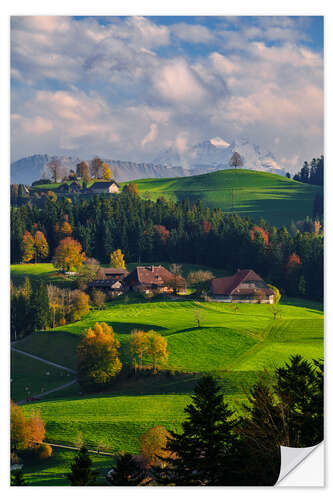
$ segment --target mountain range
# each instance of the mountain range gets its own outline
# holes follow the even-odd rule
[[[273,154],[262,150],[258,145],[250,143],[246,138],[239,139],[229,143],[219,138],[214,138],[194,145],[180,153],[174,146],[163,151],[150,162],[144,162],[140,163],[103,158],[110,166],[114,177],[119,183],[137,179],[179,177],[194,175],[230,168],[229,163],[232,154],[236,151],[241,155],[244,167],[248,169],[262,171],[279,174],[284,176],[285,172],[276,160]],[[11,165],[11,183],[29,184],[42,177],[43,173],[48,177],[47,164],[50,160],[59,159],[63,167],[64,173],[74,168],[83,158],[71,156],[60,156],[44,154],[38,154],[15,161]]]

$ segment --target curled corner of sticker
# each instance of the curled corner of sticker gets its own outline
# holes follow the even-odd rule
[[[276,485],[283,485],[280,484],[283,480],[289,474],[315,450],[319,447],[323,446],[323,442],[319,444],[311,447],[301,448],[297,448],[281,446],[280,448],[281,452],[281,463],[280,474],[278,479]]]

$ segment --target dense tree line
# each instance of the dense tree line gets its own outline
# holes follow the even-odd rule
[[[29,231],[33,237],[37,229],[44,234],[48,243],[50,257],[54,256],[55,250],[59,243],[59,229],[65,221],[70,225],[72,237],[79,242],[86,257],[93,257],[104,263],[109,263],[110,254],[120,248],[128,261],[156,261],[184,262],[226,269],[233,272],[240,268],[252,268],[267,280],[280,288],[282,292],[291,295],[299,295],[315,299],[323,299],[323,239],[314,233],[295,231],[294,236],[284,227],[279,229],[262,220],[256,225],[249,219],[226,213],[219,209],[211,209],[204,207],[200,201],[191,203],[187,200],[176,202],[160,199],[156,202],[140,199],[135,193],[126,192],[107,199],[96,196],[88,200],[79,200],[72,202],[67,199],[47,200],[43,209],[30,204],[11,208],[11,263],[23,262],[22,243],[25,231]],[[294,252],[299,256],[299,262],[292,269],[288,264],[290,257]]]
[[[313,158],[310,164],[306,161],[304,162],[303,166],[300,171],[296,173],[293,177],[294,180],[306,183],[317,185],[323,185],[324,181],[324,157],[322,154],[319,158]]]

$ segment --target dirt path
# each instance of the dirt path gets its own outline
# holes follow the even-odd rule
[[[31,397],[36,398],[43,398],[43,397],[52,393],[68,387],[72,385],[77,382],[77,378],[73,379],[67,383],[57,387],[48,391],[46,391],[37,395],[34,395]],[[15,403],[19,405],[22,404],[29,403],[30,401],[25,400],[21,400],[21,401]],[[33,401],[31,401],[31,402],[35,402]]]
[[[10,348],[14,351],[42,362],[76,375],[76,371],[45,359],[37,356],[18,349],[12,346]],[[57,387],[36,395],[31,396],[34,398],[42,398],[45,396],[58,391],[66,388],[72,385],[77,382],[76,377],[70,381]],[[16,403],[19,405],[24,404],[30,402],[26,400],[22,400]]]
[[[37,356],[18,349],[12,346],[11,345],[11,349],[14,351],[24,355],[28,356],[32,358],[50,365],[64,370],[69,372],[73,374],[76,374],[76,371],[72,369],[65,367],[61,365],[47,360],[43,358]]]

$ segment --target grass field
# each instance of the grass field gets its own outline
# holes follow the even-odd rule
[[[76,279],[74,276],[67,276],[63,273],[57,271],[52,263],[42,263],[32,264],[15,264],[10,266],[11,279],[16,287],[23,284],[25,277],[29,277],[30,281],[33,283],[37,281],[44,281],[46,284],[51,283],[62,288],[67,287],[74,287]]]
[[[11,364],[12,368],[11,385],[11,398],[15,401],[26,399],[27,395],[26,387],[31,394],[32,395],[45,392],[63,384],[67,383],[69,379],[65,371],[49,365],[16,352],[11,351]]]
[[[242,216],[250,216],[256,219],[262,217],[271,223],[280,226],[289,224],[293,218],[294,221],[304,219],[307,215],[312,216],[314,198],[317,192],[322,189],[318,186],[312,186],[302,183],[274,174],[242,169],[229,169],[196,176],[164,179],[144,179],[135,181],[141,195],[154,200],[162,196],[168,199],[176,200],[189,199],[202,201],[205,205],[211,208],[220,208],[227,212],[235,212]]]
[[[130,367],[129,336],[132,328],[153,329],[167,338],[169,357],[164,367],[171,370],[171,374],[163,373],[159,375],[123,376],[106,392],[92,396],[81,394],[78,383],[46,397],[41,401],[23,405],[24,411],[28,413],[33,409],[39,409],[46,423],[46,439],[52,443],[75,444],[79,431],[92,449],[103,443],[111,452],[127,451],[138,452],[140,436],[150,427],[157,425],[178,429],[184,418],[183,411],[189,400],[195,384],[204,372],[214,373],[219,379],[225,395],[232,407],[239,410],[245,399],[244,390],[255,383],[259,373],[265,368],[271,370],[286,362],[292,354],[300,354],[309,360],[323,356],[323,304],[299,299],[283,299],[279,307],[278,319],[274,320],[270,304],[240,304],[237,312],[234,304],[211,302],[197,302],[183,299],[175,301],[155,299],[149,301],[130,296],[126,304],[124,297],[111,301],[104,310],[93,310],[80,321],[27,337],[16,343],[17,348],[70,368],[76,368],[76,348],[82,333],[96,322],[105,322],[112,326],[121,343],[120,356],[125,367]],[[12,354],[12,388],[14,400],[25,398],[24,387],[30,386],[32,394],[61,385],[68,380],[58,370],[24,356]],[[37,485],[67,485],[64,475],[68,470],[68,460],[74,452],[57,450],[53,458],[40,464],[26,464],[27,480]],[[49,264],[14,266],[15,279],[21,281],[26,276],[48,280],[56,277]],[[184,275],[196,267],[183,265]],[[201,328],[197,328],[196,313],[200,314]],[[225,275],[223,270],[211,270],[217,276]],[[109,463],[105,458],[100,461],[101,469]],[[46,379],[46,370],[53,374]]]
[[[30,459],[30,460],[24,462],[24,476],[28,486],[69,486],[70,484],[67,475],[70,471],[70,465],[74,460],[76,453],[74,450],[70,450],[55,448],[53,448],[52,456],[43,461]],[[90,453],[90,457],[93,463],[93,468],[98,471],[99,475],[97,479],[98,484],[105,485],[105,474],[111,468],[113,461],[112,457]]]

